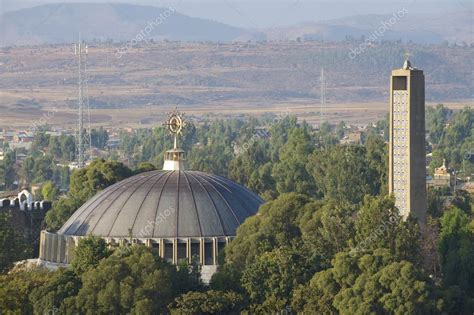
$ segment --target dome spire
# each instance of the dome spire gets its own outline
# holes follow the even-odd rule
[[[167,128],[170,133],[174,136],[174,146],[172,150],[168,150],[165,154],[164,161],[163,170],[185,170],[186,168],[185,152],[177,147],[177,140],[178,136],[182,134],[183,129],[186,125],[186,121],[184,119],[184,113],[180,113],[176,107],[174,111],[169,114],[169,118],[164,124]]]

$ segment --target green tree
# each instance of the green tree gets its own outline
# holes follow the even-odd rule
[[[364,147],[359,145],[341,146],[340,145],[321,150],[316,150],[309,158],[307,166],[308,171],[312,176],[320,193],[326,197],[343,202],[347,202],[356,204],[362,201],[365,195],[369,194],[374,196],[380,194],[381,190],[385,183],[383,179],[386,177],[384,168],[385,164],[385,159],[381,151],[378,152],[373,149],[369,151]],[[368,156],[373,157],[370,161]]]
[[[99,191],[111,185],[132,175],[132,171],[127,167],[121,163],[113,161],[107,161],[99,159],[93,161],[90,165],[82,169],[74,171],[71,177],[70,184],[70,188],[67,197],[61,198],[54,202],[51,210],[47,213],[45,218],[48,228],[55,230],[59,229],[76,210]]]
[[[50,272],[44,268],[37,267],[39,268],[28,268],[24,269],[16,268],[8,273],[9,274],[0,275],[0,309],[2,313],[7,315],[22,314],[33,314],[33,309],[31,304],[29,301],[29,294],[36,288],[38,288],[47,283],[51,277],[51,272]]]
[[[180,296],[169,306],[170,315],[197,315],[195,314],[204,315],[239,315],[245,306],[245,302],[243,296],[234,292],[223,292],[210,290],[205,292],[189,292]]]
[[[27,244],[26,240],[23,234],[18,231],[16,227],[12,223],[12,217],[11,213],[7,213],[3,212],[5,213],[0,213],[0,273],[3,273],[7,271],[12,267],[14,262],[21,260],[26,259],[30,253],[31,250]]]
[[[474,207],[473,209],[474,201],[474,195],[470,194],[467,191],[463,190],[457,190],[453,193],[453,197],[451,200],[451,205],[461,210],[465,213],[471,216],[474,215]]]
[[[32,151],[35,155],[39,155],[41,151],[42,151],[49,146],[49,140],[50,136],[48,135],[43,131],[38,131],[36,132],[35,132],[32,144]]]
[[[428,313],[431,308],[429,287],[422,275],[411,263],[404,261],[387,263],[383,257],[380,261],[377,251],[373,256],[367,255],[363,256],[358,262],[358,267],[360,274],[350,286],[346,287],[339,291],[334,300],[334,304],[340,313],[381,313],[404,314]],[[334,273],[338,273],[339,266],[336,261]],[[342,284],[346,279],[350,279],[354,276],[349,274],[349,278],[342,278]],[[344,269],[344,262],[342,266]]]
[[[429,313],[434,310],[435,305],[432,301],[431,286],[417,268],[408,261],[396,261],[387,249],[377,249],[372,253],[368,253],[364,255],[355,257],[347,253],[339,253],[333,261],[333,267],[315,274],[312,279],[307,285],[299,287],[295,292],[292,305],[294,310],[305,313],[378,314],[406,314]]]
[[[219,267],[218,272],[214,273],[211,279],[210,286],[211,290],[220,291],[231,291],[239,293],[244,293],[244,290],[241,285],[240,280],[242,275],[242,271],[233,264],[224,264]]]
[[[60,193],[58,188],[56,187],[52,181],[48,181],[44,183],[41,188],[41,195],[43,196],[44,200],[51,201],[52,201],[56,200]]]
[[[268,162],[263,165],[256,170],[253,171],[250,177],[248,184],[247,183],[248,188],[254,192],[259,193],[263,199],[267,200],[271,200],[277,198],[276,185],[275,180],[272,175],[272,163]]]
[[[313,276],[311,280],[305,284],[300,284],[294,291],[292,298],[291,309],[296,312],[312,314],[338,314],[337,310],[333,305],[334,298],[340,290],[340,286],[334,278],[334,274],[332,269],[328,269],[319,272]]]
[[[335,131],[338,138],[341,139],[344,137],[346,125],[344,121],[340,121],[336,127],[336,131]]]
[[[427,107],[426,112],[426,126],[429,131],[430,139],[433,144],[439,144],[444,136],[444,128],[449,118],[452,114],[452,111],[445,107],[441,104],[439,104],[435,107]]]
[[[318,271],[322,268],[328,268],[333,257],[337,253],[348,249],[355,234],[355,230],[353,217],[356,209],[350,205],[344,205],[337,201],[329,199],[325,202],[314,202],[307,205],[303,208],[304,214],[299,220],[298,224],[301,230],[302,235],[303,245],[301,250],[305,252],[311,265],[315,267],[314,271]]]
[[[60,140],[62,155],[62,160],[67,161],[73,161],[76,153],[75,140],[73,136],[68,136],[64,134],[60,136]]]
[[[69,301],[78,293],[81,286],[81,279],[70,269],[65,269],[61,268],[55,272],[51,272],[48,281],[42,285],[33,289],[29,295],[29,299],[33,309],[33,314],[44,314],[59,313],[66,314],[69,306]]]
[[[96,267],[101,260],[109,256],[110,253],[107,247],[107,244],[104,239],[91,235],[88,236],[88,237],[80,239],[78,244],[74,251],[74,258],[72,261],[71,266],[73,270],[77,275],[81,275],[85,272],[92,268]]]
[[[21,178],[22,182],[23,182],[28,185],[31,184],[34,178],[34,169],[35,159],[31,156],[27,156],[23,162],[19,174]]]
[[[212,143],[214,144],[193,149],[188,155],[188,162],[191,169],[207,172],[223,176],[228,176],[228,168],[229,162],[233,156],[231,150],[230,146],[218,143]]]
[[[420,242],[419,244],[420,233],[418,225],[412,220],[403,221],[395,205],[393,198],[388,196],[380,197],[369,197],[367,196],[357,215],[355,223],[356,232],[355,239],[355,246],[352,250],[353,254],[361,253],[379,248],[385,248],[389,249],[391,254],[399,260],[408,260],[414,263],[419,262]]]
[[[280,162],[275,164],[272,171],[272,175],[276,183],[276,188],[279,193],[293,192],[302,193],[310,195],[314,195],[315,191],[315,186],[313,178],[308,173],[306,166],[308,162],[308,157],[313,150],[311,138],[306,126],[301,128],[295,128],[290,131],[288,141],[281,149],[279,153]]]
[[[384,195],[388,194],[388,148],[383,137],[377,134],[369,134],[366,139],[364,145],[367,151],[366,156],[367,161],[369,168],[373,170],[377,175],[375,175],[379,177],[375,189],[380,195]]]
[[[2,170],[3,176],[3,181],[5,185],[6,190],[11,189],[13,188],[13,184],[16,179],[17,181],[17,175],[15,169],[15,152],[11,151],[9,151],[5,153],[3,161],[3,172]]]
[[[91,142],[92,146],[96,147],[99,149],[104,149],[107,145],[109,138],[108,132],[101,127],[98,130],[94,129],[91,130]]]
[[[273,124],[270,130],[271,138],[270,137],[271,151],[271,161],[276,163],[279,159],[280,149],[287,143],[289,135],[289,131],[292,130],[298,126],[297,121],[297,116],[287,116]]]
[[[98,191],[102,190],[111,185],[132,175],[132,171],[127,167],[121,163],[112,161],[106,161],[102,159],[96,159],[87,167],[73,172],[70,184],[70,194],[74,195],[85,202],[87,200],[94,196]]]
[[[59,230],[61,227],[78,208],[83,204],[82,200],[74,196],[70,196],[68,197],[61,197],[53,202],[52,209],[47,212],[45,216],[45,221],[48,229],[53,230]]]
[[[290,247],[300,240],[301,232],[297,222],[297,218],[303,215],[301,210],[303,206],[309,203],[310,199],[306,196],[293,193],[281,195],[278,199],[268,202],[261,207],[258,215],[248,218],[239,228],[236,238],[226,248],[226,262],[234,264],[242,271],[245,266],[254,262],[259,255],[278,247],[286,246]]]
[[[35,159],[35,161],[33,171],[33,181],[37,183],[39,183],[50,180],[53,178],[53,171],[54,165],[52,160],[50,156],[42,156]]]
[[[462,290],[466,291],[471,298],[474,298],[474,284],[472,280],[474,277],[474,266],[472,262],[474,261],[474,220],[470,219],[468,215],[458,208],[454,207],[445,212],[441,220],[441,226],[439,248],[443,273],[443,281],[446,287],[454,285],[459,286]]]
[[[258,139],[245,149],[241,148],[241,152],[238,152],[238,156],[229,162],[229,178],[247,187],[253,191],[270,199],[276,196],[276,184],[272,174],[273,163],[268,161],[270,158],[271,151],[268,142],[262,139]]]
[[[49,154],[53,156],[56,159],[61,159],[63,154],[60,141],[58,137],[52,136],[49,139]]]
[[[320,126],[320,130],[317,132],[316,137],[317,141],[320,148],[329,148],[339,143],[339,140],[337,136],[332,132],[331,125],[326,121]]]
[[[2,189],[6,189],[4,187],[4,183],[5,171],[4,167],[1,163],[0,166],[0,186]]]
[[[445,161],[444,154],[442,150],[435,149],[432,153],[432,158],[429,165],[429,173],[432,177],[434,174],[434,170],[442,166],[444,161]]]
[[[444,209],[444,204],[446,200],[446,196],[450,194],[450,190],[447,186],[446,189],[445,189],[430,187],[427,190],[427,210],[428,214],[435,218],[437,218],[441,216]]]
[[[137,174],[146,172],[153,171],[157,169],[155,165],[149,162],[143,162],[138,165],[137,169],[134,170],[134,173]]]
[[[131,250],[124,252],[126,254],[120,256],[114,254],[100,261],[97,267],[86,271],[82,276],[83,285],[78,294],[73,298],[75,307],[74,313],[89,313],[93,310],[94,314],[152,314],[165,313],[168,305],[179,295],[183,293],[175,280],[178,276],[176,267],[162,260],[156,251],[142,246],[132,246]]]
[[[305,259],[298,253],[294,249],[282,247],[264,253],[258,257],[256,261],[246,267],[243,273],[241,281],[249,296],[251,302],[250,309],[252,313],[277,313],[287,308],[290,304],[290,300],[294,287],[301,283],[305,282],[309,275],[307,274],[308,270],[305,265]]]
[[[471,152],[474,141],[474,134],[472,133],[474,121],[474,111],[469,106],[451,115],[449,111],[448,118],[436,123],[434,127],[427,127],[435,129],[433,149],[433,161],[430,165],[430,171],[432,174],[434,167],[439,167],[444,157],[452,168],[458,170],[458,174],[462,174],[468,176],[470,170],[474,169],[474,165]],[[442,111],[444,107],[440,106],[439,111]],[[434,116],[442,116],[442,113],[439,113]]]

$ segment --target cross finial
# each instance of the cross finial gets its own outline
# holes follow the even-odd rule
[[[408,70],[412,69],[411,63],[409,59],[410,55],[411,56],[413,55],[408,51],[404,53],[405,60],[403,65],[403,69]]]
[[[169,113],[168,112],[169,117],[168,119],[163,125],[167,127],[168,131],[173,135],[174,135],[174,149],[177,149],[177,136],[182,134],[183,129],[186,125],[186,121],[184,119],[184,114],[179,112],[177,106],[176,106],[174,111]]]

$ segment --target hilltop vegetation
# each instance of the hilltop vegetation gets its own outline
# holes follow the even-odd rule
[[[199,267],[194,264],[183,264],[177,269],[159,257],[155,249],[135,245],[108,250],[103,240],[91,236],[81,240],[70,268],[53,272],[40,269],[24,270],[20,267],[10,269],[13,257],[5,257],[1,267],[11,272],[0,276],[0,308],[16,313],[44,313],[53,310],[58,314],[262,314],[281,312],[318,314],[322,313],[469,314],[474,310],[473,264],[474,242],[474,209],[473,196],[464,191],[428,190],[428,223],[422,229],[414,219],[402,220],[391,196],[387,196],[387,147],[382,132],[386,130],[387,122],[381,121],[363,133],[364,144],[342,145],[338,143],[346,131],[343,122],[336,127],[325,124],[314,133],[305,122],[298,123],[295,117],[288,117],[208,122],[199,126],[190,124],[180,144],[187,151],[190,168],[227,176],[249,187],[267,200],[256,215],[247,219],[238,229],[237,236],[220,255],[221,266],[208,287],[199,282]],[[56,229],[86,200],[98,191],[132,174],[159,168],[162,162],[163,151],[172,146],[163,126],[153,130],[145,129],[132,134],[123,133],[120,149],[129,155],[130,168],[116,161],[96,160],[86,168],[72,173],[68,195],[55,200],[46,220],[50,229]],[[453,153],[449,163],[458,167],[456,156],[471,142],[472,108],[451,114],[441,105],[428,113],[430,140],[445,154],[450,146]],[[0,234],[0,244],[14,244],[19,254],[18,259],[24,258],[21,237],[4,228],[7,233]],[[39,135],[34,142],[48,144],[56,142]],[[100,133],[96,130],[94,143],[102,143]],[[260,133],[262,124],[268,127],[268,133]],[[64,156],[58,150],[57,158]]]

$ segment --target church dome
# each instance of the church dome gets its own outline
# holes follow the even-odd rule
[[[228,179],[218,176],[196,171],[176,170],[172,171],[153,171],[137,175],[119,182],[105,189],[87,202],[73,214],[57,234],[76,236],[83,236],[91,234],[102,237],[121,238],[135,237],[144,238],[171,238],[235,236],[237,227],[248,217],[254,215],[263,202],[261,198],[244,187]]]
[[[236,235],[237,228],[249,217],[256,214],[259,208],[264,202],[260,197],[242,186],[222,177],[202,172],[186,170],[185,152],[177,147],[177,136],[186,124],[178,110],[172,113],[166,125],[171,133],[175,136],[173,149],[165,152],[163,170],[139,174],[121,181],[103,190],[79,208],[62,227],[58,232],[42,231],[40,237],[39,262],[48,266],[69,265],[74,257],[76,248],[81,238],[91,234],[104,239],[110,247],[119,248],[119,253],[125,253],[130,243],[140,244],[156,249],[162,258],[174,264],[184,260],[190,263],[196,258],[201,266],[201,277],[205,283],[209,282],[212,275],[217,269],[219,254]]]

